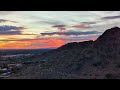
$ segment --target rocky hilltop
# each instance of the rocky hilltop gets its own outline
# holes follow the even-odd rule
[[[93,41],[75,42],[66,44],[61,47],[60,47],[57,49],[44,53],[37,58],[33,59],[36,61],[38,61],[39,62],[35,65],[29,65],[19,73],[15,76],[10,77],[12,78],[27,79],[120,79],[120,48],[119,50],[120,44],[120,28],[118,27],[113,27],[113,28],[106,30],[97,40]],[[43,61],[45,62],[40,62]]]

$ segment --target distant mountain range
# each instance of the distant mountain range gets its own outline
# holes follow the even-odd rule
[[[39,54],[50,51],[50,50],[54,50],[52,49],[9,49],[3,50],[4,49],[0,50],[0,55],[10,55],[23,54]]]
[[[40,62],[36,65],[29,66],[22,71],[24,72],[20,72],[20,76],[14,77],[15,78],[24,78],[43,79],[120,79],[120,28],[118,27],[113,27],[113,28],[106,30],[101,36],[96,39],[98,40],[93,41],[75,42],[66,44],[62,46],[57,49],[46,52],[41,55],[37,58],[34,60]],[[45,62],[40,63],[43,59]]]

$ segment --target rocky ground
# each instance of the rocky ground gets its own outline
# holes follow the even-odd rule
[[[88,41],[76,43],[76,42],[73,43],[69,43],[57,49],[47,52],[43,53],[43,54],[36,57],[26,59],[18,61],[17,59],[15,62],[15,64],[11,67],[10,63],[7,64],[6,67],[2,67],[1,65],[1,70],[5,71],[6,69],[6,72],[1,72],[1,75],[5,76],[7,72],[7,75],[10,77],[3,77],[6,79],[120,79],[120,48],[119,50],[120,44],[120,36],[119,38],[120,32],[120,28],[116,27],[115,27],[105,31],[96,41]],[[16,71],[18,71],[14,73],[14,70]],[[14,69],[9,69],[12,68],[13,68],[14,66]]]

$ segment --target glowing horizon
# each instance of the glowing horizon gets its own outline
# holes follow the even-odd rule
[[[0,11],[0,49],[34,49],[53,48],[57,48],[67,43],[72,42],[80,42],[88,40],[94,40],[103,33],[106,29],[116,26],[120,26],[119,21],[120,17],[120,12],[118,11]]]

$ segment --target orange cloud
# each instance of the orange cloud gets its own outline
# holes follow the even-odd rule
[[[32,36],[30,41],[30,39],[20,40],[19,40],[17,36],[15,38],[18,40],[14,40],[14,38],[12,42],[12,40],[8,41],[2,41],[2,40],[1,38],[0,45],[0,49],[35,49],[50,48],[56,48],[61,46],[65,44],[65,43],[72,42],[77,42],[86,41],[84,40],[71,40],[67,39],[69,40],[65,39],[60,39],[54,38],[38,39],[40,40],[36,39],[32,39]],[[86,40],[93,40],[93,41],[97,39],[95,38],[90,38]]]
[[[40,40],[35,40],[21,41],[6,41],[8,42],[1,41],[0,44],[0,49],[32,49],[47,48],[56,48],[62,46],[64,43],[65,45],[66,40],[54,39],[44,39]]]

